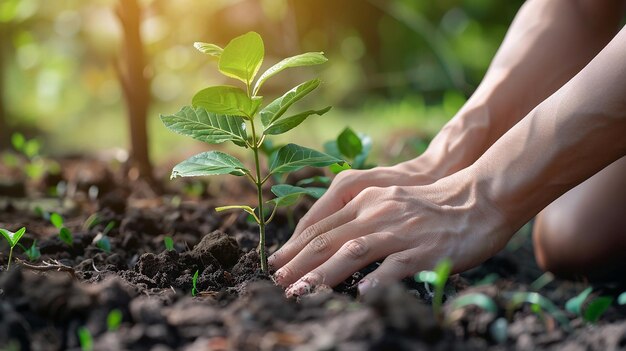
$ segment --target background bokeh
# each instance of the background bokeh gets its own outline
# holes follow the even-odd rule
[[[268,83],[263,95],[277,95],[312,75],[321,75],[325,85],[306,101],[317,106],[334,105],[333,111],[322,117],[309,119],[299,131],[295,130],[288,137],[314,148],[333,138],[347,125],[372,136],[379,163],[390,163],[411,157],[422,151],[429,139],[456,111],[477,86],[522,1],[476,0],[419,1],[415,0],[175,0],[144,0],[141,30],[149,65],[144,75],[149,76],[152,101],[148,118],[151,155],[154,162],[190,154],[189,148],[205,148],[193,141],[167,131],[158,120],[159,113],[172,113],[189,103],[194,93],[205,86],[228,82],[217,71],[215,64],[192,47],[194,41],[213,42],[223,47],[231,38],[251,30],[259,32],[265,40],[266,56],[262,70],[284,57],[307,51],[324,51],[330,60],[327,64],[315,68],[293,69]],[[123,93],[112,65],[120,50],[122,31],[113,9],[119,0],[1,0],[0,5],[0,114],[1,148],[9,147],[8,137],[14,130],[41,139],[45,153],[52,155],[101,151],[128,147],[129,141]]]

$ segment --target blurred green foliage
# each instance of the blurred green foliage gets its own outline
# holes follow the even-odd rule
[[[375,155],[390,145],[382,144],[382,136],[411,130],[413,135],[397,135],[418,150],[453,115],[478,84],[522,1],[470,0],[417,1],[409,0],[229,0],[193,1],[145,0],[142,33],[151,67],[144,73],[150,78],[153,103],[149,119],[153,155],[167,155],[189,149],[189,145],[169,135],[158,122],[158,112],[174,112],[177,106],[187,104],[196,90],[224,82],[204,56],[191,47],[194,40],[226,44],[227,39],[254,29],[270,42],[267,62],[303,51],[325,51],[332,64],[313,72],[296,72],[266,84],[265,91],[273,94],[312,76],[321,75],[324,84],[319,99],[311,103],[337,106],[323,121],[327,127],[312,120],[303,134],[303,142],[317,147],[333,136],[325,130],[338,130],[348,125],[373,137]],[[30,137],[38,135],[49,145],[46,152],[65,152],[123,147],[127,144],[126,113],[121,91],[112,63],[120,47],[121,28],[113,11],[115,0],[67,1],[3,0],[0,4],[0,82],[0,130],[20,130]],[[404,150],[391,158],[410,158],[411,151]]]

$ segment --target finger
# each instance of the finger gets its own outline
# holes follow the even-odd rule
[[[375,286],[380,285],[388,284],[392,282],[401,280],[414,274],[420,271],[433,268],[437,260],[437,255],[430,255],[424,247],[419,247],[413,249],[397,252],[389,255],[377,269],[362,279],[359,283],[358,287],[359,295],[364,295]]]
[[[310,290],[315,286],[321,284],[332,286],[339,284],[355,272],[361,269],[371,263],[403,249],[405,243],[392,233],[388,232],[370,234],[347,241],[333,256],[288,288],[286,292],[288,296],[298,296]]]
[[[329,259],[347,242],[365,234],[363,229],[359,227],[355,220],[340,227],[319,235],[314,238],[296,254],[294,258],[287,263],[275,273],[274,279],[279,285],[284,286],[291,284],[301,278],[306,273],[311,271]]]
[[[296,255],[299,252],[315,238],[323,233],[329,232],[334,229],[339,227],[355,219],[356,215],[355,211],[350,208],[344,208],[318,222],[316,222],[307,227],[300,235],[290,240],[271,256],[268,259],[268,263],[277,270],[293,259]]]

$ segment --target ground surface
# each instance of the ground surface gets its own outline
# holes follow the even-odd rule
[[[3,242],[0,247],[0,350],[81,350],[78,330],[86,326],[93,340],[95,350],[473,350],[539,349],[612,350],[626,349],[626,308],[614,304],[593,326],[566,312],[568,325],[559,324],[549,313],[532,309],[530,304],[511,305],[511,293],[537,291],[563,310],[566,301],[584,289],[585,283],[555,280],[535,281],[543,274],[535,267],[527,231],[520,233],[507,249],[474,270],[451,278],[448,284],[445,325],[437,323],[430,305],[431,295],[423,285],[408,280],[402,284],[377,289],[365,298],[357,298],[355,286],[362,274],[358,273],[334,290],[323,286],[309,296],[288,300],[266,275],[260,274],[255,250],[257,232],[242,214],[217,215],[212,208],[232,201],[224,195],[217,199],[208,193],[233,194],[246,198],[249,189],[237,183],[228,183],[190,195],[192,187],[179,185],[162,196],[156,196],[140,183],[121,181],[107,168],[79,161],[64,166],[65,174],[42,182],[20,185],[19,177],[11,176],[13,184],[0,186],[0,227],[12,230],[25,226],[28,232],[21,242],[28,247],[36,238],[42,257],[34,262],[16,263],[6,272],[8,246]],[[450,302],[464,294],[480,292],[496,301],[497,313],[487,312],[474,306],[452,311]],[[271,252],[279,247],[291,233],[288,217],[282,213],[268,229],[268,245]],[[71,248],[58,238],[58,230],[43,217],[37,207],[46,212],[58,212],[64,215],[66,227],[73,233],[74,243]],[[56,184],[63,179],[62,197],[46,198],[36,193]],[[112,250],[107,252],[93,244],[109,223],[115,223],[106,234]],[[122,321],[117,330],[109,330],[107,318],[112,310],[121,311]],[[615,296],[620,289],[606,285],[596,287],[594,294]],[[166,251],[163,243],[164,236],[174,237],[175,251]],[[191,297],[192,277],[197,270],[199,295]],[[306,208],[304,204],[292,214],[298,219]],[[22,250],[16,248],[17,258],[25,260]],[[80,172],[83,167],[100,170],[96,172]]]

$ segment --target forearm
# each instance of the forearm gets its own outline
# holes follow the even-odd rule
[[[567,191],[626,154],[626,63],[626,28],[624,28],[581,72],[531,112],[519,123],[505,134],[470,167],[462,172],[476,186],[477,192],[485,195],[484,201],[489,201],[502,212],[512,231],[520,227],[547,205]]]
[[[526,3],[519,12],[510,28],[483,81],[468,102],[435,138],[423,156],[402,165],[407,168],[416,167],[419,172],[426,171],[436,178],[451,174],[470,165],[503,134],[531,110],[573,76],[610,40],[618,26],[622,1],[604,2],[600,5],[592,2],[565,0],[533,0]]]

